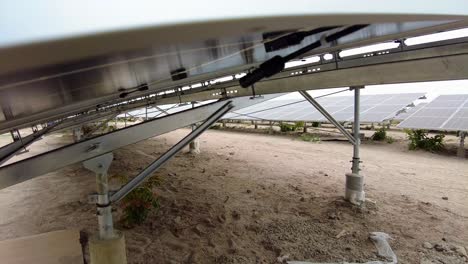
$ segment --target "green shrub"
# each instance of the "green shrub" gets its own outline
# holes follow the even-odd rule
[[[320,122],[312,122],[312,127],[320,127]]]
[[[412,150],[421,149],[433,152],[438,151],[444,149],[443,138],[444,140],[445,135],[440,134],[433,137],[431,137],[427,136],[427,132],[423,130],[405,130],[410,141],[409,145],[409,149]]]
[[[284,132],[295,131],[296,129],[295,125],[290,124],[286,123],[280,123],[280,128],[281,132]]]
[[[217,124],[213,125],[208,129],[211,129],[216,130],[221,129],[221,125]]]
[[[381,128],[374,133],[371,138],[373,139],[371,140],[378,141],[382,141],[386,139],[387,138],[386,131],[384,127]]]
[[[130,228],[143,223],[147,218],[149,213],[154,209],[158,209],[160,205],[157,197],[153,194],[152,188],[160,183],[158,178],[153,178],[148,180],[144,183],[136,188],[123,198],[121,205],[123,211],[123,215],[121,221],[125,227]]]
[[[308,142],[320,142],[320,137],[314,134],[302,134],[300,137],[301,140]]]
[[[389,144],[395,143],[393,142],[395,141],[393,137],[387,136],[386,138],[386,142]]]
[[[305,125],[304,121],[296,121],[294,125],[296,130],[300,128],[303,128]]]

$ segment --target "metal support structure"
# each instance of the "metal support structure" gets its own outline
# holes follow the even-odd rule
[[[189,152],[192,154],[199,154],[200,152],[200,143],[198,139],[196,137],[194,140],[190,142],[189,147]],[[192,124],[191,127],[191,128],[193,132],[196,128],[197,127],[196,124]],[[192,108],[196,107],[195,106],[195,104],[193,101],[192,103]]]
[[[98,217],[99,237],[101,240],[105,240],[115,238],[114,228],[113,227],[112,212],[111,205],[109,197],[108,176],[107,172],[113,159],[113,155],[112,152],[91,159],[83,162],[84,167],[89,170],[94,172],[96,174],[97,198],[97,213]]]
[[[353,87],[354,91],[354,114],[353,131],[355,142],[353,149],[352,171],[352,173],[359,174],[359,168],[360,158],[359,153],[360,141],[360,89],[364,87]]]
[[[355,142],[353,146],[352,171],[352,173],[346,174],[346,182],[345,199],[354,204],[358,205],[362,205],[365,199],[365,194],[363,188],[364,183],[362,174],[361,176],[359,167],[360,163],[360,103],[360,89],[365,88],[361,86],[362,87],[351,87],[354,91],[354,115],[353,130]]]
[[[97,132],[99,130],[105,126],[107,124],[113,119],[117,116],[115,115],[112,116],[104,120],[97,126],[92,130],[86,134],[85,133],[84,138],[88,138],[92,137],[93,133]]]
[[[10,164],[0,167],[0,189],[31,179],[69,165],[96,157],[127,145],[135,143],[151,137],[157,136],[174,130],[179,128],[186,127],[194,123],[203,121],[227,104],[231,104],[231,101],[222,101],[203,105],[193,109],[183,111],[131,126],[127,128],[118,130],[86,140],[59,148]]]
[[[39,139],[53,128],[56,125],[52,125],[47,127],[46,127],[32,134],[20,139],[0,148],[0,165],[7,161],[9,159],[13,156],[20,150],[31,144],[35,141]]]
[[[224,115],[234,107],[230,100],[221,107],[209,117],[200,125],[194,130],[171,148],[165,153],[147,167],[140,173],[134,178],[115,193],[111,197],[111,202],[117,202],[130,192],[141,184],[157,170],[181,150],[216,122]]]
[[[457,156],[461,158],[465,158],[466,157],[466,153],[464,145],[465,143],[465,138],[467,133],[464,131],[460,131],[459,134],[460,139],[459,146],[457,150]]]
[[[73,138],[74,142],[79,142],[82,138],[83,134],[82,130],[82,126],[78,126],[78,127],[73,128]]]
[[[145,121],[149,120],[148,119],[148,106],[146,106],[145,109]]]
[[[169,113],[165,110],[155,105],[154,107],[161,112],[167,115],[169,115]]]
[[[328,121],[334,125],[353,145],[356,145],[356,140],[351,133],[344,128],[339,122],[334,119],[332,115],[327,112],[318,102],[307,93],[307,91],[299,91],[300,94],[319,111],[322,115],[326,117]]]

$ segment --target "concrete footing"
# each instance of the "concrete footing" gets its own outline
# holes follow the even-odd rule
[[[115,238],[107,239],[104,240],[99,238],[97,235],[91,238],[89,242],[89,246],[90,258],[91,264],[127,264],[125,241],[123,233],[119,231],[115,230]]]
[[[459,132],[460,141],[459,146],[457,150],[457,156],[460,158],[466,158],[465,143],[466,132]]]
[[[365,200],[364,183],[364,179],[362,175],[351,173],[347,173],[346,176],[346,182],[345,199],[353,204],[357,205],[361,205]]]
[[[83,135],[82,129],[81,127],[77,127],[73,129],[73,138],[74,142],[77,142],[81,140]]]
[[[200,152],[200,144],[198,139],[195,140],[189,143],[189,149],[190,153],[195,154],[199,154]]]

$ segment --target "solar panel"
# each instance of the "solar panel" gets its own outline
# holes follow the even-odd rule
[[[426,105],[424,105],[419,109],[415,111],[411,114],[398,125],[398,127],[416,129],[440,130],[455,131],[468,131],[468,94],[455,94],[453,95],[443,95],[439,96]]]
[[[190,109],[193,107],[191,103],[186,103],[182,104],[161,105],[149,107],[147,111],[143,108],[138,109],[128,112],[129,116],[139,117],[143,117],[148,116],[148,118],[152,118],[166,115],[166,113],[171,114]],[[241,107],[245,107],[278,97],[284,95],[284,93],[279,93],[281,94],[276,94],[266,95],[259,97],[252,98],[248,96],[244,97],[240,97],[231,99],[235,101],[237,106]],[[213,102],[215,100],[206,100],[208,101],[196,102],[195,105],[196,107],[202,105]],[[123,117],[126,115],[121,113],[118,117]],[[165,110],[162,113],[159,109]]]
[[[421,103],[417,105],[408,109],[407,108],[405,112],[402,112],[395,117],[394,120],[398,120],[401,121],[407,118],[414,113],[420,109],[424,106],[428,104],[426,103]]]
[[[366,5],[372,5],[364,20],[359,11],[343,5],[323,3],[319,6],[306,3],[292,5],[286,2],[268,6],[251,0],[246,10],[240,3],[237,10],[221,10],[209,4],[192,4],[198,8],[203,7],[200,13],[198,9],[184,8],[188,13],[180,13],[180,4],[176,2],[158,7],[158,11],[165,16],[143,16],[144,12],[127,11],[135,7],[145,11],[150,10],[137,4],[117,9],[127,13],[138,13],[138,16],[125,16],[131,20],[135,19],[139,22],[127,24],[129,20],[113,19],[117,16],[90,22],[88,14],[65,8],[56,13],[53,5],[41,5],[41,12],[36,12],[19,25],[14,17],[2,17],[0,48],[0,132],[56,120],[96,109],[108,104],[112,105],[147,96],[153,96],[162,99],[172,98],[174,103],[180,96],[204,91],[209,86],[238,81],[237,75],[241,75],[276,56],[285,56],[318,41],[324,45],[304,55],[312,56],[341,51],[377,43],[397,40],[410,36],[422,35],[467,26],[468,22],[459,19],[459,15],[466,14],[465,10],[454,12],[445,1],[439,8],[416,6],[403,8],[378,4],[369,0]],[[339,38],[331,44],[321,41],[323,36],[331,36],[349,26],[364,24],[370,24],[356,32]],[[286,39],[309,32],[302,39],[289,45],[280,45],[274,50],[269,49]],[[64,20],[63,12],[69,12],[78,17],[72,21]],[[9,7],[19,12],[23,5],[12,3]],[[309,61],[309,66],[327,64],[318,58],[317,62]],[[87,9],[101,14],[102,5]],[[18,27],[26,28],[34,30],[18,30]],[[331,26],[344,25],[338,29]],[[438,16],[427,16],[428,12]],[[319,67],[309,71],[320,71]],[[408,8],[412,10],[409,17]],[[354,56],[361,58],[362,54]],[[9,13],[16,13],[10,9]]]
[[[270,100],[232,112],[224,116],[225,119],[252,120],[289,121],[327,121],[325,117],[318,112],[311,104],[301,99],[293,99],[283,100],[279,98],[275,100]],[[393,94],[361,95],[361,122],[381,122],[391,118],[403,108],[425,94],[419,93],[413,93],[409,94]],[[354,96],[329,96],[316,99],[337,121],[352,121],[354,118]]]

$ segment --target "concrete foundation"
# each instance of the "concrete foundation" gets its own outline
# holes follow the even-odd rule
[[[91,238],[89,242],[89,246],[90,258],[91,264],[127,264],[124,234],[119,231],[115,230],[115,238],[105,239],[106,240],[100,239],[97,235]]]
[[[193,140],[195,141],[190,142],[189,147],[189,149],[190,153],[195,154],[199,154],[200,152],[200,147],[199,140],[197,139]]]
[[[190,141],[189,148],[189,152],[193,154],[199,154],[200,152],[200,143],[198,138],[196,138],[196,139],[191,142]],[[196,126],[194,125],[192,125],[192,131],[196,129]]]
[[[465,145],[464,147],[465,143],[466,132],[460,132],[459,137],[460,137],[460,141],[459,146],[457,150],[457,156],[464,159],[466,156]]]
[[[77,142],[81,140],[83,135],[82,128],[80,127],[78,127],[73,129],[73,138],[74,142]]]
[[[353,173],[347,173],[346,176],[346,182],[345,199],[353,204],[358,205],[362,205],[365,200],[364,183],[364,179],[361,175]]]

